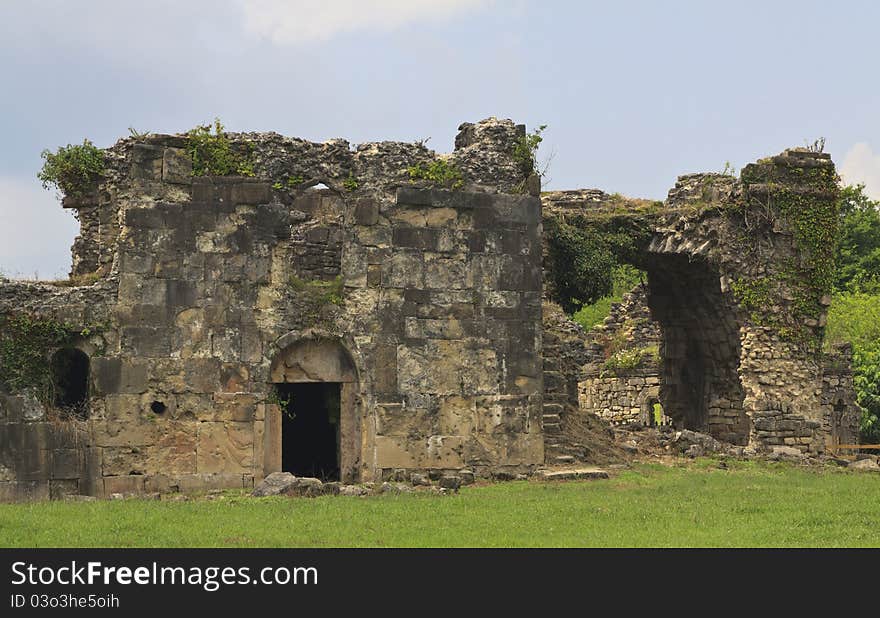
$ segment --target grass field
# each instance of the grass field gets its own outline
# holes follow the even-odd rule
[[[850,473],[837,469],[807,470],[784,464],[733,462],[724,470],[713,460],[700,460],[685,466],[640,465],[607,481],[565,482],[513,482],[463,488],[458,495],[441,496],[418,494],[387,495],[358,498],[340,497],[255,499],[229,492],[220,499],[183,502],[137,500],[0,505],[0,546],[33,547],[105,546],[114,547],[432,547],[701,546],[716,547],[739,546],[880,546],[880,474]]]

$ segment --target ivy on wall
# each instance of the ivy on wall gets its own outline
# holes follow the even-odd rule
[[[69,324],[46,318],[39,318],[23,313],[10,313],[0,314],[0,388],[11,393],[32,392],[39,401],[47,405],[52,405],[54,389],[49,358],[50,351],[72,345],[76,339],[99,332],[100,327],[77,328]]]

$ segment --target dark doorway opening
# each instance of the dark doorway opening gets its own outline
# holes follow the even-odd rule
[[[51,361],[51,368],[54,391],[54,403],[56,407],[81,418],[87,418],[88,411],[89,356],[77,348],[62,348],[53,355]]]
[[[281,435],[282,462],[281,470],[300,477],[314,477],[326,481],[338,481],[340,477],[340,383],[285,383],[275,385],[282,408]]]

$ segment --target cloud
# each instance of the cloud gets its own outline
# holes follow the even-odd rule
[[[880,154],[875,153],[867,143],[861,142],[854,145],[846,154],[840,168],[840,175],[847,184],[865,184],[865,193],[873,199],[880,200]]]
[[[249,33],[270,39],[274,44],[283,45],[327,40],[337,35],[363,30],[387,32],[418,21],[441,20],[487,6],[492,0],[256,0],[239,0],[245,13],[245,28]]]
[[[36,273],[43,279],[65,277],[70,267],[70,246],[79,229],[76,220],[67,212],[63,211],[53,193],[42,189],[38,181],[14,176],[0,176],[0,272],[11,277],[34,278]]]

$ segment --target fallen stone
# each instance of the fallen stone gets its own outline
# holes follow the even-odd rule
[[[683,430],[676,433],[671,442],[672,446],[680,452],[687,454],[687,452],[692,446],[697,445],[702,448],[700,455],[708,453],[713,453],[721,451],[725,449],[725,445],[721,442],[709,435],[689,430]]]
[[[806,458],[803,452],[796,448],[787,446],[773,446],[769,455],[768,458],[772,460],[783,460],[787,459],[800,460]]]
[[[366,496],[371,492],[366,488],[359,485],[341,485],[339,489],[338,495],[345,496]]]
[[[69,502],[90,502],[98,500],[95,496],[72,494],[68,494],[63,497],[63,500]]]
[[[431,481],[426,475],[418,473],[414,473],[410,475],[410,483],[414,486],[431,486]]]
[[[539,478],[549,481],[570,480],[586,480],[605,479],[609,478],[609,474],[604,470],[597,468],[578,468],[580,469],[562,470],[544,470],[539,473]]]
[[[252,496],[259,497],[278,495],[287,487],[296,481],[296,477],[288,472],[276,472],[268,475],[263,480],[252,492]]]
[[[440,478],[439,484],[441,488],[453,491],[457,491],[460,487],[462,483],[461,481],[461,477],[457,475],[445,475]]]
[[[706,452],[704,448],[701,444],[692,444],[684,451],[684,455],[691,458],[695,458],[703,456]]]
[[[302,496],[309,497],[314,497],[322,494],[323,490],[323,483],[319,479],[310,477],[295,477],[293,482],[288,485],[281,490],[280,495],[292,497]]]
[[[322,485],[321,489],[323,495],[337,495],[340,493],[341,483],[337,482],[327,482]]]
[[[855,461],[849,464],[848,468],[857,470],[866,471],[872,471],[876,472],[880,471],[880,465],[873,459],[863,459],[861,460]]]
[[[380,488],[380,493],[386,494],[387,493],[391,494],[412,493],[413,489],[412,487],[403,483],[397,483],[383,482]]]

